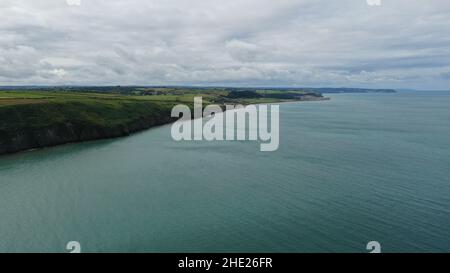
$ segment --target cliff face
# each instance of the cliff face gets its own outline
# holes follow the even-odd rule
[[[75,105],[69,104],[59,105],[19,105],[11,107],[0,107],[0,154],[13,153],[26,150],[46,147],[75,142],[85,141],[125,136],[135,132],[174,121],[171,117],[167,107],[146,103],[129,104],[119,106],[103,105]]]
[[[114,127],[95,127],[85,128],[68,123],[44,128],[29,130],[22,130],[14,133],[0,132],[3,136],[0,142],[0,154],[13,153],[26,150],[46,147],[69,143],[118,137],[130,135],[131,133],[172,122],[171,118],[155,120],[151,119],[144,120],[139,120],[132,123]]]

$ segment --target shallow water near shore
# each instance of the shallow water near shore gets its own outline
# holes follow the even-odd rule
[[[170,135],[170,124],[123,138],[68,145],[0,157],[0,252],[66,252],[65,247],[68,241],[80,241],[83,252],[367,252],[366,245],[368,241],[380,241],[383,252],[450,252],[450,92],[403,92],[395,94],[333,94],[330,101],[287,103],[280,105],[280,148],[276,152],[262,153],[258,142],[174,142]]]

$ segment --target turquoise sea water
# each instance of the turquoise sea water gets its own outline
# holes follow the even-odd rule
[[[279,150],[272,153],[261,153],[257,142],[173,142],[170,136],[170,126],[159,127],[125,138],[70,145],[0,157],[0,252],[64,252],[68,241],[80,241],[83,252],[366,252],[367,241],[380,241],[383,252],[450,252],[450,92],[415,92],[392,94],[331,94],[331,101],[282,104],[280,110],[281,125]]]

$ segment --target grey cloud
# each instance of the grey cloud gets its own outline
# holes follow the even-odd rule
[[[393,87],[446,89],[449,85],[450,55],[448,32],[450,28],[450,2],[446,0],[397,0],[383,1],[382,7],[369,7],[364,0],[327,1],[323,0],[194,0],[190,1],[174,0],[84,0],[81,6],[68,6],[65,0],[2,0],[0,7],[2,22],[0,26],[0,85],[21,84],[196,84],[232,85],[341,86]]]
[[[261,50],[257,45],[238,40],[234,39],[226,43],[226,47],[229,53],[232,57],[234,59],[240,62],[247,62],[256,60],[257,57]]]

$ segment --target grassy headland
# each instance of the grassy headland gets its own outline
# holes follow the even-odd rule
[[[221,105],[239,103],[243,104],[268,103],[297,100],[317,100],[324,99],[320,93],[300,90],[270,90],[223,88],[133,87],[65,87],[29,88],[11,88],[4,90],[0,90],[0,154],[11,153],[25,150],[75,142],[123,136],[155,126],[169,123],[175,120],[170,115],[172,107],[180,103],[192,106],[194,97],[202,96],[205,105],[213,103]]]

